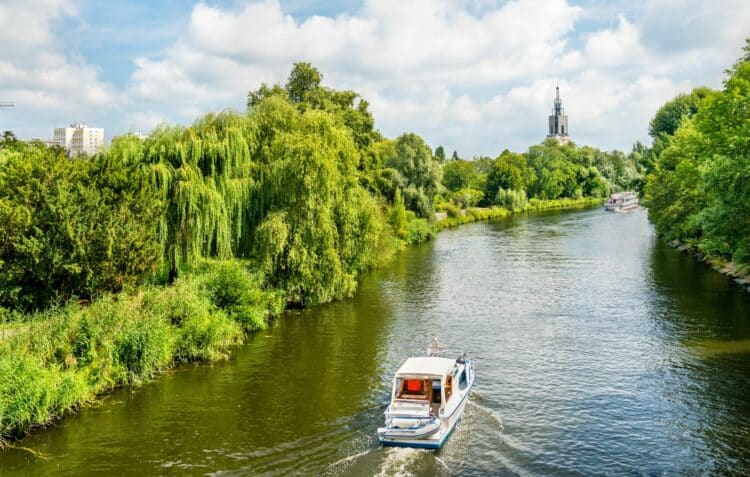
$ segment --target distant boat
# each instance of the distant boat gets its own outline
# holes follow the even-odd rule
[[[381,443],[387,446],[413,447],[435,449],[440,448],[454,429],[462,415],[471,389],[474,382],[474,363],[465,353],[454,360],[440,356],[445,350],[436,340],[428,347],[427,356],[413,357],[406,360],[396,373],[393,382],[390,404],[385,412],[385,427],[378,428],[378,436]]]
[[[613,193],[605,204],[605,210],[610,211],[625,211],[637,208],[639,205],[639,200],[637,194],[634,192],[628,191],[626,192]]]

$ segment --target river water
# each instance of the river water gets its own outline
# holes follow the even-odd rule
[[[594,210],[541,213],[464,226],[441,233],[436,241],[409,249],[365,279],[354,299],[289,313],[221,363],[181,367],[136,390],[119,391],[19,443],[45,454],[45,460],[16,449],[0,453],[0,474],[54,475],[191,474],[235,475],[282,474],[323,475],[544,475],[750,473],[750,295],[729,279],[656,240],[643,210],[620,214]],[[406,357],[421,352],[435,334],[456,353],[466,351],[475,357],[477,381],[461,423],[441,451],[383,448],[377,444],[376,429],[382,423],[392,375]]]

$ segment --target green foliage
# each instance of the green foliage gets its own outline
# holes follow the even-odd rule
[[[162,319],[152,319],[139,322],[127,321],[116,337],[114,350],[116,363],[123,368],[127,376],[126,382],[135,382],[144,378],[152,378],[154,374],[166,368],[172,357],[174,344],[167,323]]]
[[[468,161],[458,160],[447,162],[443,167],[443,176],[442,183],[449,191],[454,192],[463,189],[470,188],[475,180],[478,173],[472,163]]]
[[[439,145],[435,150],[434,154],[435,158],[438,162],[443,163],[447,160],[446,159],[445,151],[442,145]]]
[[[747,112],[750,108],[750,62],[744,56],[729,72],[723,91],[712,93],[702,91],[692,115],[684,114],[679,127],[656,157],[653,171],[648,177],[645,188],[650,218],[654,223],[659,234],[667,238],[696,243],[702,251],[710,256],[731,259],[738,265],[750,265],[750,189],[747,178],[750,174],[750,125]],[[659,111],[677,109],[674,103],[682,104],[686,101],[683,96],[663,106]]]
[[[448,202],[442,202],[437,205],[437,210],[446,212],[449,218],[455,218],[461,216],[461,209],[452,203]]]
[[[250,331],[266,328],[268,319],[279,314],[284,305],[281,295],[276,292],[263,291],[261,277],[257,274],[253,274],[236,260],[219,262],[210,262],[204,266],[203,277],[201,285],[206,291],[212,305],[227,313],[228,317],[240,324],[245,330]]]
[[[356,179],[359,154],[348,130],[338,124],[334,116],[323,111],[311,110],[295,115],[288,131],[279,132],[271,144],[271,153],[275,160],[269,173],[267,195],[270,213],[256,231],[256,249],[266,276],[271,285],[286,290],[292,302],[309,304],[322,303],[350,295],[355,291],[358,274],[374,265],[385,220],[374,200],[361,187]]]
[[[291,101],[298,103],[304,101],[319,87],[322,80],[322,76],[318,70],[309,63],[300,62],[294,64],[285,88]]]
[[[363,99],[355,92],[346,90],[338,91],[321,86],[323,75],[309,63],[294,63],[294,65],[285,86],[275,85],[270,87],[263,83],[257,91],[248,92],[248,108],[254,109],[267,99],[274,96],[290,102],[302,112],[313,109],[325,111],[333,115],[339,124],[349,129],[360,152],[364,152],[370,145],[382,139],[380,135],[374,128],[374,120],[369,110],[369,103]]]
[[[536,178],[536,174],[527,162],[526,158],[522,155],[505,150],[493,163],[486,180],[485,187],[485,196],[490,203],[496,203],[497,194],[500,189],[525,190]]]
[[[695,114],[699,108],[700,101],[711,93],[710,89],[703,87],[699,87],[694,89],[690,94],[681,94],[661,106],[649,124],[649,135],[654,139],[660,138],[664,136],[673,136],[682,123],[684,119],[688,118]]]
[[[59,299],[65,301],[75,296],[88,298],[105,291],[116,291],[128,284],[138,282],[155,271],[159,258],[158,245],[153,236],[163,207],[143,170],[138,157],[131,157],[131,149],[139,149],[129,138],[113,141],[110,152],[89,158],[69,159],[57,151],[38,145],[26,145],[21,152],[0,151],[0,305],[25,310],[41,309]]]
[[[475,206],[481,202],[484,197],[484,192],[480,190],[469,188],[465,188],[458,190],[451,195],[451,199],[455,204],[464,209]]]
[[[410,244],[418,244],[433,239],[435,236],[435,230],[426,219],[416,218],[409,222],[406,237],[406,242]]]
[[[442,174],[440,165],[433,157],[430,149],[419,136],[412,133],[400,135],[396,140],[391,154],[386,160],[386,166],[395,169],[406,180],[406,186],[403,190],[404,198],[408,209],[413,210],[418,216],[426,218],[431,217],[433,213],[433,201],[439,190]]]
[[[526,193],[524,190],[516,190],[499,188],[496,198],[496,203],[508,210],[515,212],[524,210],[528,204]]]
[[[229,258],[233,256],[247,257],[252,249],[251,235],[263,207],[263,196],[253,176],[260,167],[251,157],[250,149],[262,146],[263,133],[270,134],[259,127],[252,119],[229,112],[202,117],[189,129],[163,126],[153,132],[143,145],[143,154],[153,185],[166,205],[166,211],[159,224],[158,235],[163,257],[172,279],[177,276],[179,270],[187,268],[203,257]],[[283,122],[283,118],[263,116],[270,122]]]
[[[246,318],[241,311],[244,306],[259,306],[264,320],[278,311],[278,296],[261,291],[257,283],[242,266],[236,263],[204,263],[202,273],[179,278],[172,286],[146,289],[132,295],[124,293],[100,298],[87,307],[72,304],[33,315],[13,334],[0,341],[0,426],[0,439],[21,436],[29,427],[47,424],[64,412],[93,399],[96,395],[119,385],[142,383],[179,361],[210,360],[223,358],[231,347],[242,342]],[[231,278],[218,278],[225,271]],[[218,291],[223,284],[229,291]]]
[[[392,205],[389,209],[387,219],[395,235],[399,238],[404,239],[407,233],[407,213],[402,195],[400,189],[396,189],[395,197]]]

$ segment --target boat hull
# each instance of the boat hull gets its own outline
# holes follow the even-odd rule
[[[628,204],[623,206],[616,206],[608,205],[610,204],[605,205],[605,210],[608,211],[612,211],[616,212],[621,211],[625,211],[632,210],[639,207],[639,203],[635,202],[637,203]]]

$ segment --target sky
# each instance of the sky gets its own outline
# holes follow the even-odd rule
[[[570,134],[575,142],[605,149],[629,150],[636,140],[648,143],[648,120],[664,102],[699,85],[721,88],[725,70],[740,57],[745,38],[750,36],[750,0],[509,0],[410,0],[314,1],[290,0],[224,1],[151,0],[126,2],[97,0],[1,0],[0,5],[0,101],[15,101],[15,108],[0,108],[0,130],[13,130],[20,138],[52,138],[54,128],[80,121],[105,129],[106,139],[133,130],[147,132],[162,122],[189,125],[202,114],[228,109],[244,111],[247,92],[265,83],[285,82],[294,61],[309,61],[322,72],[324,86],[357,91],[370,104],[378,129],[388,138],[415,131],[433,147],[440,145],[467,158],[479,155],[496,156],[506,148],[519,152],[543,140],[557,84],[569,119]]]

